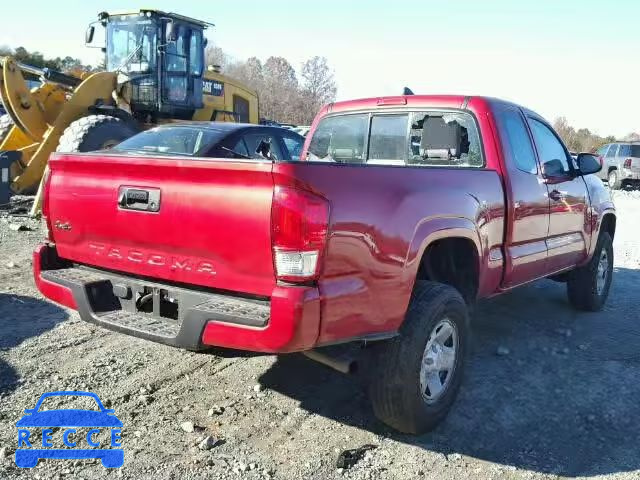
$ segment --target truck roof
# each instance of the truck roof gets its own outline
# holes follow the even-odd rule
[[[514,105],[525,110],[530,111],[526,108],[508,101],[491,97],[481,96],[460,95],[452,94],[450,95],[409,95],[387,96],[373,97],[336,102],[328,105],[326,113],[367,109],[382,107],[404,106],[417,108],[424,107],[437,107],[462,108],[473,99],[478,100],[482,100],[486,104],[507,104]]]

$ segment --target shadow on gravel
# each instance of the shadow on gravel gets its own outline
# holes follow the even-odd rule
[[[17,346],[27,339],[41,334],[53,328],[68,317],[67,313],[61,308],[51,303],[32,297],[0,293],[0,352],[6,351]],[[18,378],[17,371],[0,356],[0,394],[5,394],[15,389]]]
[[[415,437],[392,432],[373,417],[365,392],[354,379],[330,370],[301,356],[282,356],[260,379],[263,385],[298,400],[302,408],[342,423],[389,436],[397,441],[446,454],[457,453],[503,465],[536,472],[568,476],[591,476],[640,470],[640,405],[640,376],[640,270],[617,268],[610,297],[604,311],[597,313],[576,312],[567,303],[564,285],[544,280],[480,304],[473,315],[474,335],[472,354],[467,364],[466,378],[457,401],[446,421],[432,433]],[[496,355],[497,346],[506,346],[511,352],[505,356]]]

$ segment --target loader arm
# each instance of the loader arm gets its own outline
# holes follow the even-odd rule
[[[21,152],[21,158],[13,163],[10,168],[11,188],[14,193],[32,192],[37,189],[45,169],[50,154],[56,150],[61,135],[70,123],[88,114],[89,107],[99,104],[114,105],[112,94],[116,87],[116,74],[112,72],[100,72],[92,74],[84,79],[78,79],[56,72],[41,76],[44,82],[40,87],[29,91],[22,72],[25,66],[18,64],[13,58],[5,57],[0,77],[0,96],[8,113],[15,125],[0,145],[0,151],[12,150]],[[71,79],[77,80],[77,86],[72,85]]]

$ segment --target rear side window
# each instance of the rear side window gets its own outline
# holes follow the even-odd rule
[[[249,157],[251,157],[250,153],[243,138],[240,138],[233,147],[232,150],[242,156]],[[232,152],[227,152],[230,153]]]
[[[484,164],[479,136],[475,121],[470,114],[459,112],[428,111],[392,114],[357,114],[327,117],[320,121],[313,135],[308,150],[307,161],[332,161],[340,163],[363,163],[385,165],[412,166],[469,167],[482,167]]]
[[[621,144],[623,145],[619,145],[619,149],[617,155],[618,156],[622,156],[626,157],[630,156],[631,152],[631,145],[626,144],[628,145]]]
[[[282,139],[288,154],[289,160],[296,161],[300,161],[300,155],[304,142],[304,137],[296,137],[287,135],[283,135]]]
[[[382,164],[389,163],[393,164],[397,163],[404,164],[407,151],[407,130],[408,114],[402,115],[377,115],[372,117],[371,121],[369,145],[368,156],[368,163],[378,163]]]
[[[614,144],[615,145],[611,145],[605,156],[608,158],[611,158],[616,156],[616,152],[618,148],[618,145]]]
[[[479,167],[483,166],[483,161],[478,131],[473,117],[466,113],[451,112],[418,112],[412,115],[410,135],[410,153],[408,163],[415,166]]]
[[[537,174],[537,166],[536,159],[530,137],[522,116],[516,109],[505,109],[498,113],[497,118],[501,133],[501,138],[504,150],[508,153],[512,163],[521,171],[533,174]]]
[[[258,147],[263,140],[270,143],[271,154],[273,155],[275,160],[283,160],[284,157],[280,149],[279,142],[276,137],[266,133],[249,133],[242,136],[245,143],[247,151],[249,152],[249,156],[256,157],[256,152]]]
[[[366,141],[366,137],[369,118],[369,114],[358,114],[356,115],[346,115],[324,118],[319,124],[314,133],[308,149],[308,160],[315,161],[334,161],[340,163],[363,163]]]

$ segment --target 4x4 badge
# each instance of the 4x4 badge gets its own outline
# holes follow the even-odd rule
[[[72,227],[70,223],[68,222],[64,222],[56,221],[54,224],[55,228],[68,231],[72,229]]]

